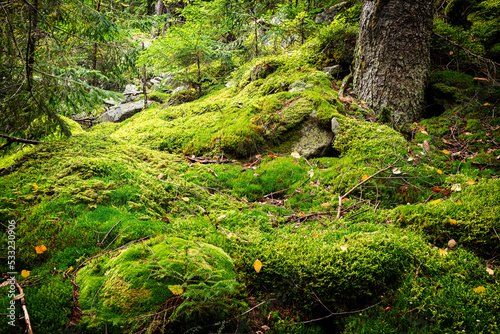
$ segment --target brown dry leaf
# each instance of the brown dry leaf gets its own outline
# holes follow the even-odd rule
[[[261,261],[257,259],[254,263],[253,266],[256,272],[259,273],[262,267],[262,263]]]
[[[453,239],[452,239],[448,241],[448,247],[451,249],[456,246],[457,242]]]
[[[327,202],[326,203],[322,203],[320,206],[324,208],[328,208],[331,207],[331,204]]]

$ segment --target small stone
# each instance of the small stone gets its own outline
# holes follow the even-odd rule
[[[457,243],[456,242],[454,239],[450,239],[452,240],[449,240],[448,245],[449,248],[451,249],[456,246]]]
[[[331,120],[331,129],[334,135],[336,136],[338,132],[340,127],[338,122],[334,116]]]

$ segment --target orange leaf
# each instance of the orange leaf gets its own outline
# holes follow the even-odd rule
[[[454,219],[450,219],[450,224],[452,225],[456,225],[457,223],[458,222]]]
[[[36,248],[36,253],[39,254],[40,254],[46,251],[47,250],[46,246],[42,244],[42,245],[34,247]]]
[[[259,273],[262,267],[262,263],[261,261],[257,259],[254,263],[253,266],[256,272]]]
[[[21,275],[21,276],[25,278],[29,276],[31,272],[32,271],[22,270]]]
[[[365,174],[365,175],[362,176],[361,181],[363,181],[367,179],[368,179],[369,176]]]
[[[459,199],[456,203],[458,205],[462,205],[462,203]]]
[[[476,183],[472,180],[468,180],[466,183],[470,185],[474,185],[472,184]]]
[[[438,169],[437,172],[437,173],[441,175],[442,174],[444,173],[442,171]]]
[[[433,189],[432,187],[432,191],[438,193],[442,191],[443,191],[443,189],[438,187],[434,187]]]

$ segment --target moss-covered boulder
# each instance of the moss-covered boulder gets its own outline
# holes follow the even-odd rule
[[[76,281],[79,286],[79,305],[83,312],[82,326],[88,331],[101,330],[105,328],[110,332],[120,333],[145,329],[153,331],[159,326],[158,319],[162,319],[164,325],[175,320],[182,322],[188,321],[192,324],[213,321],[225,314],[224,295],[235,292],[236,283],[234,265],[230,257],[219,248],[209,244],[190,241],[179,238],[162,236],[90,260],[77,274]],[[196,317],[203,314],[203,320]]]

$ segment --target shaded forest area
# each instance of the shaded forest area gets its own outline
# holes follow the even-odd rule
[[[0,224],[0,333],[467,333],[500,333],[500,286],[498,282],[500,247],[500,122],[497,114],[500,95],[497,74],[500,61],[500,3],[496,0],[419,0],[410,6],[402,0],[258,1],[236,0],[191,1],[129,0],[0,1]]]

